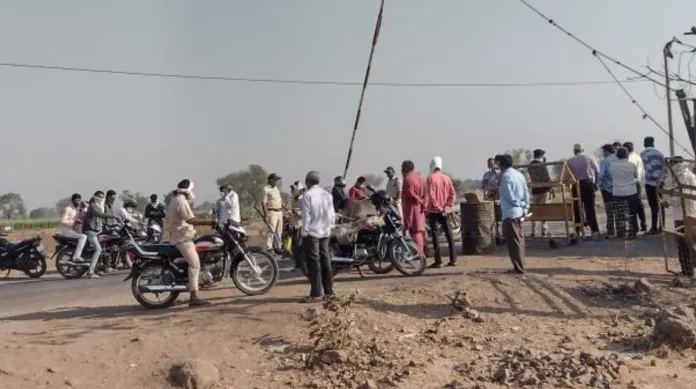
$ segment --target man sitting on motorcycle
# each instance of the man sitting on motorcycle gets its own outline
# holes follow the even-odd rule
[[[77,231],[82,222],[83,214],[81,210],[82,208],[82,200],[80,194],[75,193],[71,197],[71,202],[64,210],[60,221],[61,231],[61,235],[65,237],[77,239],[77,243],[76,248],[73,254],[72,260],[81,260],[82,252],[86,243],[87,236]]]
[[[176,190],[172,192],[172,197],[167,207],[165,222],[165,231],[169,233],[170,237],[170,244],[175,246],[179,251],[188,264],[188,275],[190,298],[189,303],[189,307],[195,307],[210,304],[198,297],[200,266],[200,260],[193,241],[196,233],[193,225],[210,225],[211,221],[196,219],[191,207],[191,202],[194,198],[193,190],[194,186],[192,182],[188,179],[183,179],[178,185]]]
[[[122,221],[126,221],[135,225],[139,224],[140,220],[136,219],[133,215],[134,211],[138,204],[132,199],[126,199],[123,203],[123,207],[118,211],[117,215],[118,219]]]

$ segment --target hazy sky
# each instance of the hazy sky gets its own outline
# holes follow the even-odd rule
[[[217,192],[214,179],[254,163],[285,177],[285,186],[311,169],[319,169],[327,182],[343,170],[360,87],[204,81],[65,72],[0,67],[0,127],[3,135],[1,192],[20,192],[30,208],[50,205],[77,190],[88,196],[98,188],[162,193],[187,176],[195,181],[199,199],[212,199]],[[185,1],[181,0],[61,1],[2,0],[0,4],[0,62],[223,76],[360,82],[363,76],[379,0],[255,0]],[[487,156],[517,147],[546,149],[550,160],[568,156],[574,142],[586,143],[588,150],[615,138],[641,143],[643,136],[655,135],[658,147],[667,152],[667,137],[642,116],[615,84],[517,88],[425,88],[369,87],[348,181],[363,173],[377,173],[408,158],[424,171],[433,155],[443,157],[445,170],[463,178],[480,176]],[[516,0],[388,0],[382,30],[373,65],[372,81],[415,83],[504,83],[609,80],[609,76],[588,51],[555,29]],[[666,40],[696,24],[696,3],[692,0],[528,0],[560,24],[604,52],[636,67],[662,64],[661,49]],[[648,83],[626,85],[647,110],[666,126],[666,108],[661,94]],[[677,139],[688,144],[678,109],[675,118]],[[630,74],[617,67],[617,75],[623,78]],[[691,58],[683,56],[682,72]],[[696,44],[696,37],[683,40]]]

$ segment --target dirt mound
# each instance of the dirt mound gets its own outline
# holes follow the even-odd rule
[[[187,361],[174,364],[170,369],[168,379],[173,386],[186,389],[206,389],[214,387],[220,380],[220,375],[219,371],[215,365],[209,361],[198,359]]]
[[[655,319],[653,334],[653,341],[658,344],[662,344],[677,348],[691,348],[696,346],[696,318],[694,314],[694,308],[686,306],[677,306],[676,308],[660,311]]]

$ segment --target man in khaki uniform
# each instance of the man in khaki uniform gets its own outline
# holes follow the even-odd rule
[[[177,189],[172,194],[173,196],[167,206],[166,214],[164,222],[164,231],[169,234],[169,244],[175,246],[179,251],[188,264],[188,276],[190,297],[189,306],[194,307],[208,304],[208,302],[201,300],[198,296],[200,267],[200,260],[193,241],[196,233],[193,225],[210,225],[210,221],[201,220],[197,220],[191,208],[190,204],[194,197],[193,192],[193,184],[189,179],[185,179],[179,182]]]
[[[264,213],[266,216],[266,221],[269,227],[270,231],[267,231],[267,248],[270,252],[274,250],[274,240],[273,231],[279,239],[282,235],[283,221],[282,204],[282,200],[280,191],[277,186],[277,183],[282,179],[277,174],[273,173],[268,176],[268,185],[265,186],[263,190],[263,197],[262,201]]]

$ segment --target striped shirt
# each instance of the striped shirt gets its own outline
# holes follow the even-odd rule
[[[596,184],[599,170],[596,160],[594,158],[583,153],[575,155],[567,160],[567,165],[577,180],[590,180]]]
[[[659,184],[662,171],[664,164],[664,155],[658,150],[653,147],[647,147],[641,154],[641,158],[644,166],[645,174],[645,184],[657,187]]]

